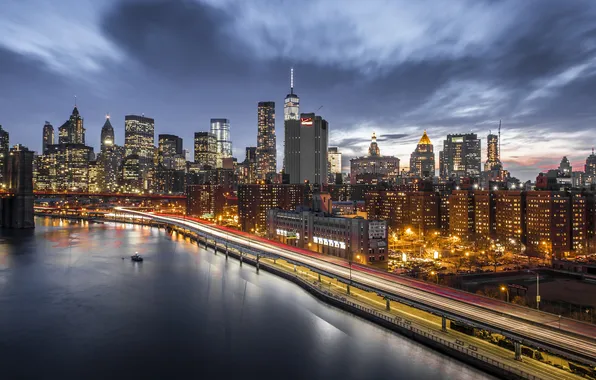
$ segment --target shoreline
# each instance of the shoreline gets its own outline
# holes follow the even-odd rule
[[[445,340],[431,333],[412,326],[410,321],[397,317],[393,318],[383,313],[334,294],[316,285],[317,281],[311,283],[294,273],[282,270],[262,260],[258,260],[246,254],[241,255],[229,248],[227,255],[242,263],[246,263],[258,269],[262,269],[277,276],[292,282],[326,304],[337,308],[389,330],[482,371],[490,375],[506,379],[539,379],[541,378],[511,366],[477,353],[472,349]],[[110,219],[81,217],[69,215],[53,215],[40,213],[34,216],[39,217],[48,217],[56,219],[81,220],[93,223],[103,223],[107,222],[139,225],[162,228],[165,224],[142,223],[137,220],[115,220]],[[214,249],[214,253],[226,253],[224,247],[218,246],[204,237],[200,239],[187,235],[182,232],[176,231],[206,249]]]

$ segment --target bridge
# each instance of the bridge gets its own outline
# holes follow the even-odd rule
[[[596,365],[596,327],[591,325],[522,307],[448,288],[394,275],[367,267],[348,263],[342,260],[287,246],[204,222],[179,216],[161,215],[121,208],[117,208],[115,212],[170,225],[182,229],[189,230],[222,246],[233,246],[257,257],[266,257],[274,259],[282,259],[291,264],[302,266],[322,275],[334,278],[349,286],[377,293],[387,300],[402,303],[442,317],[444,327],[447,319],[502,335],[513,341],[517,352],[522,344],[542,349],[591,366]]]
[[[163,194],[141,193],[100,193],[78,192],[67,192],[45,191],[35,191],[34,194],[36,197],[57,198],[82,197],[97,198],[114,198],[137,199],[166,200],[186,200],[186,195],[174,194]]]

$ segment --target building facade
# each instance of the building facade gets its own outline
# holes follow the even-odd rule
[[[371,143],[369,147],[369,155],[364,157],[358,157],[350,160],[350,180],[351,184],[375,184],[383,182],[394,183],[399,173],[399,158],[391,156],[382,156],[378,147],[376,134],[372,133]]]
[[[212,168],[216,168],[217,158],[217,141],[216,136],[211,133],[207,132],[196,132],[194,135],[194,162],[201,168],[206,166]]]
[[[423,178],[431,178],[435,176],[435,159],[434,148],[425,130],[415,150],[411,155],[410,162],[410,174],[413,176]]]
[[[55,142],[54,128],[52,124],[50,122],[46,121],[43,127],[42,138],[42,154],[45,154],[48,145],[53,145]]]
[[[116,142],[115,143],[115,138],[113,126],[111,124],[109,115],[106,115],[106,119],[102,127],[101,132],[100,151],[102,152],[108,147],[114,146]]]
[[[276,144],[275,121],[275,102],[270,101],[266,102],[259,102],[257,113],[258,128],[256,154],[257,163],[256,168],[256,174],[259,180],[265,180],[272,177],[277,171],[277,153]]]
[[[468,134],[449,134],[444,142],[442,154],[440,156],[440,172],[441,178],[447,179],[453,177],[457,179],[466,177],[475,178],[479,177],[481,170],[481,142],[473,132]]]
[[[215,136],[216,140],[216,168],[223,168],[223,159],[232,157],[232,143],[230,137],[230,121],[227,119],[223,119],[210,119],[210,132]]]
[[[154,170],[155,142],[155,124],[154,119],[143,116],[133,115],[125,115],[125,156],[129,157],[134,155],[138,156],[133,159],[138,161],[140,167],[139,178],[138,180],[141,184],[141,190],[151,189],[151,182],[153,178]]]
[[[388,254],[387,247],[387,226],[385,221],[375,220],[369,220],[359,217],[352,218],[328,216],[322,213],[310,211],[288,211],[276,209],[268,210],[267,224],[268,228],[267,233],[269,238],[326,255],[339,257],[356,263],[382,266],[386,266]]]
[[[284,210],[294,210],[299,206],[304,205],[307,199],[308,186],[301,184],[250,184],[250,185],[238,185],[238,204],[239,224],[242,231],[249,232],[257,232],[264,233],[267,229],[267,214],[268,210],[278,208]]]
[[[81,117],[78,109],[75,105],[71,115],[67,121],[59,128],[59,144],[85,144],[85,129],[83,125],[84,122],[82,117]]]

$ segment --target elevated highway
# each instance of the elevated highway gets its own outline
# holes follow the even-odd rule
[[[126,213],[164,223],[192,231],[221,244],[231,244],[244,249],[252,254],[282,259],[334,278],[351,286],[374,292],[387,299],[409,305],[442,317],[502,335],[519,344],[537,347],[592,366],[596,366],[596,330],[594,326],[566,319],[561,320],[557,316],[524,308],[459,291],[393,275],[357,265],[350,265],[344,261],[303,250],[297,249],[203,222],[175,216],[159,215],[117,207],[116,212]]]

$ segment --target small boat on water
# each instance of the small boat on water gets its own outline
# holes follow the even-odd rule
[[[137,262],[142,262],[143,260],[143,259],[140,255],[136,254],[132,256],[131,255],[131,260]]]

